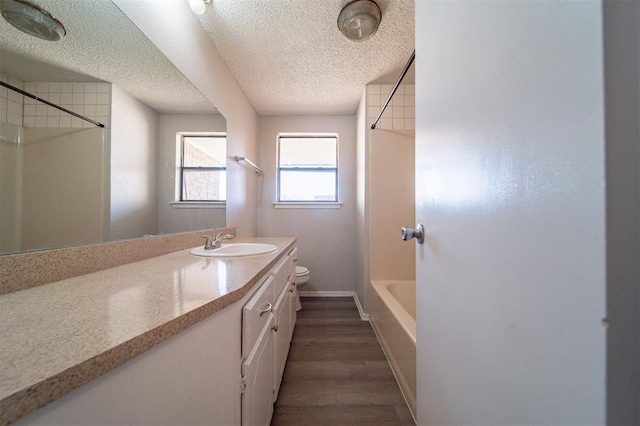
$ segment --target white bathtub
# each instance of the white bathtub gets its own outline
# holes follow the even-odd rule
[[[370,320],[373,327],[414,418],[416,417],[416,322],[415,281],[397,281],[372,281],[371,284],[374,290],[372,293],[370,310]]]

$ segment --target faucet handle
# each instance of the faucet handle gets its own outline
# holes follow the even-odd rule
[[[234,238],[234,236],[230,234],[226,234],[223,232],[221,232],[216,235],[214,242],[216,241],[220,242],[226,240],[230,240]]]
[[[201,237],[206,239],[206,240],[204,248],[206,250],[211,250],[215,248],[214,245],[214,238],[210,236],[204,235]]]

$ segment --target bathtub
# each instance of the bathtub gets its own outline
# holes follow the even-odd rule
[[[370,308],[370,321],[396,378],[414,419],[416,418],[416,320],[415,281],[372,281],[371,284],[373,289]]]

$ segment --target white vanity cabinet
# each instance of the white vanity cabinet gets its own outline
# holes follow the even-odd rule
[[[271,270],[266,280],[243,308],[242,369],[242,425],[269,425],[273,411],[273,403],[277,397],[285,366],[292,336],[295,318],[291,316],[292,308],[295,312],[294,297],[296,292],[292,292],[291,280],[295,278],[295,269],[292,256],[287,255]]]

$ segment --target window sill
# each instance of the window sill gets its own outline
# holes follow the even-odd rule
[[[279,209],[338,209],[342,207],[342,202],[273,202],[274,208]]]
[[[174,208],[183,209],[222,209],[226,207],[226,202],[208,202],[204,201],[200,202],[194,201],[174,201],[169,204]]]

